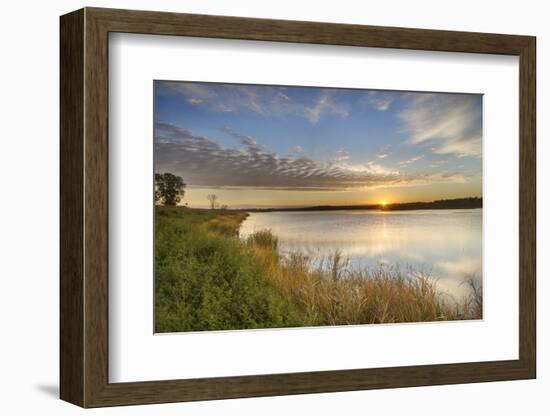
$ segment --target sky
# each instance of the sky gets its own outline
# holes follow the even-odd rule
[[[482,95],[283,86],[163,81],[155,81],[154,142],[155,173],[169,172],[181,176],[187,185],[182,203],[192,207],[208,207],[208,194],[216,194],[220,204],[233,208],[297,207],[301,206],[393,203],[482,196]]]

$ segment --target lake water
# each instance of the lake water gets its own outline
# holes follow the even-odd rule
[[[374,211],[370,210],[251,213],[241,226],[240,231],[241,237],[245,237],[255,231],[269,228],[279,239],[279,250],[283,255],[290,250],[294,251],[298,250],[314,259],[328,256],[338,250],[349,259],[352,268],[399,266],[404,270],[409,268],[426,272],[437,279],[440,290],[459,298],[468,292],[468,286],[461,283],[469,276],[482,277],[482,209],[463,210]]]

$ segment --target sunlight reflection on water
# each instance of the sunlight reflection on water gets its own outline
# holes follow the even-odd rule
[[[255,231],[269,228],[279,239],[279,249],[282,254],[291,251],[299,251],[313,258],[328,256],[338,250],[349,259],[353,268],[378,267],[382,264],[397,265],[403,268],[410,267],[429,272],[432,277],[436,278],[440,289],[459,298],[467,292],[467,285],[461,284],[465,278],[472,276],[482,279],[482,209],[467,210],[372,211],[361,210],[353,211],[271,212],[259,213],[251,213],[241,226],[240,235],[244,238]]]

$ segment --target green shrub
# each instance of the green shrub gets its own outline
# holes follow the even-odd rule
[[[249,246],[259,247],[273,250],[277,250],[278,246],[278,238],[274,235],[270,229],[266,229],[257,231],[247,237],[246,242]]]

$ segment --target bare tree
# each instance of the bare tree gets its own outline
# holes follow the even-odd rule
[[[207,197],[207,198],[210,203],[210,207],[211,209],[215,209],[217,206],[217,202],[218,198],[216,194],[209,194]]]

